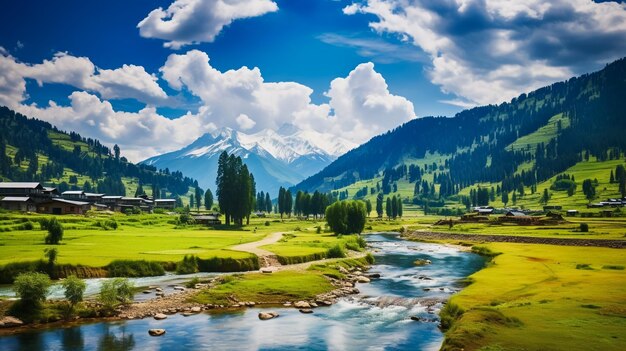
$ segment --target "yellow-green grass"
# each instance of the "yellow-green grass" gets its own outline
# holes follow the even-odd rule
[[[316,295],[331,291],[333,287],[320,271],[282,271],[271,274],[256,273],[230,276],[224,279],[223,283],[213,288],[204,290],[191,299],[196,302],[218,304],[231,304],[233,298],[239,301],[251,301],[259,303],[276,304],[283,303],[287,301],[306,300],[314,298]]]
[[[500,243],[483,245],[490,251],[503,253],[484,269],[469,277],[473,283],[451,299],[450,303],[461,307],[465,312],[447,333],[444,349],[487,350],[623,350],[626,343],[626,272],[623,268],[626,264],[626,253],[619,249]]]
[[[566,217],[568,223],[546,225],[544,226],[522,226],[511,223],[498,224],[493,220],[489,223],[467,223],[455,224],[451,229],[447,226],[438,226],[431,228],[432,231],[443,232],[480,234],[542,237],[600,239],[622,239],[626,240],[626,218],[582,218]],[[587,223],[589,227],[589,232],[580,232],[580,223]]]
[[[269,218],[252,218],[250,225],[239,229],[235,228],[212,229],[202,226],[177,227],[175,223],[177,216],[151,214],[135,215],[109,214],[94,213],[90,217],[69,215],[56,217],[66,230],[60,246],[44,245],[44,238],[47,232],[40,229],[38,221],[51,216],[33,214],[3,213],[0,216],[0,229],[8,231],[0,232],[0,265],[14,262],[38,260],[43,258],[44,249],[54,247],[59,251],[58,264],[78,264],[95,267],[104,266],[116,259],[145,260],[169,262],[178,262],[186,255],[193,254],[200,258],[221,257],[241,258],[250,257],[249,253],[234,251],[228,248],[243,243],[257,241],[274,232],[291,232],[299,228],[306,231],[309,227],[306,245],[294,245],[287,240],[274,244],[273,249],[291,252],[295,255],[307,255],[315,240],[321,240],[324,246],[329,247],[353,239],[349,236],[339,237],[314,233],[314,226],[324,226],[324,222],[300,221],[287,218],[283,221],[275,217]],[[114,219],[119,225],[118,230],[105,230],[98,224]],[[25,222],[33,222],[34,230],[12,230]]]
[[[558,124],[560,121],[562,129],[569,127],[570,123],[569,118],[560,113],[549,119],[548,123],[537,130],[531,133],[521,137],[511,144],[507,146],[506,150],[513,151],[528,151],[534,153],[538,144],[542,143],[546,144],[558,136]]]
[[[292,232],[283,236],[283,239],[274,244],[262,246],[261,248],[269,251],[284,257],[290,257],[317,254],[324,254],[332,247],[339,244],[345,247],[347,244],[352,246],[356,245],[356,235],[349,235],[337,236],[331,233],[316,233],[314,227],[309,228],[302,228],[301,230]],[[324,222],[317,225],[324,227]]]

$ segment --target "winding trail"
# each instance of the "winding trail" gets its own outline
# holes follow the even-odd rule
[[[277,232],[273,233],[258,241],[237,245],[230,248],[232,250],[241,251],[251,253],[258,256],[260,265],[261,265],[262,269],[266,269],[275,270],[276,267],[281,266],[275,253],[259,248],[262,246],[273,244],[279,241],[283,236],[284,232]]]

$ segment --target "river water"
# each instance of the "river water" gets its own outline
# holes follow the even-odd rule
[[[380,273],[382,277],[367,284],[358,284],[361,293],[341,300],[333,306],[315,309],[313,314],[304,315],[292,308],[254,308],[228,313],[203,313],[188,317],[173,315],[162,321],[150,319],[94,323],[25,333],[0,338],[0,350],[204,350],[438,350],[444,337],[439,329],[437,313],[442,306],[441,302],[460,289],[458,281],[483,267],[484,259],[477,255],[441,245],[403,241],[392,234],[374,234],[365,236],[376,258],[376,263],[368,273]],[[281,317],[267,321],[260,321],[257,316],[259,311],[277,311]],[[152,328],[164,328],[167,332],[163,337],[150,337],[147,331]],[[433,264],[417,267],[412,263],[417,259],[429,259]],[[423,321],[412,321],[411,316],[421,317]]]

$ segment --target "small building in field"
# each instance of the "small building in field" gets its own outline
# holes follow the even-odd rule
[[[157,199],[155,200],[154,201],[154,207],[157,208],[172,210],[176,207],[176,199]]]
[[[37,205],[37,212],[41,213],[58,215],[71,214],[76,214],[80,215],[84,214],[91,209],[91,205],[89,202],[81,201],[77,201],[60,198],[53,198],[48,201],[41,203]]]
[[[35,202],[29,197],[22,197],[8,196],[0,199],[0,208],[11,211],[30,212],[35,212],[37,209]]]
[[[542,207],[544,212],[553,211],[560,211],[562,210],[562,206],[558,205],[547,205]]]
[[[61,197],[68,200],[84,201],[88,200],[83,190],[70,190],[70,191],[66,191],[61,194]]]
[[[578,215],[578,211],[576,210],[567,210],[566,215],[572,217],[574,217]]]
[[[192,216],[197,224],[212,225],[217,225],[221,224],[221,220],[219,218],[219,214],[215,213],[211,213],[213,214],[197,215],[192,215]]]

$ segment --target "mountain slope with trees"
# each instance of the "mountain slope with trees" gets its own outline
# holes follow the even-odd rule
[[[197,187],[197,181],[184,176],[181,172],[159,171],[153,166],[132,164],[121,155],[120,149],[116,144],[112,150],[95,139],[85,138],[74,132],[66,133],[48,123],[35,119],[30,119],[5,107],[0,107],[0,179],[7,181],[36,181],[55,186],[61,191],[72,189],[82,189],[89,192],[98,192],[113,195],[126,195],[131,196],[151,190],[151,194],[157,198],[168,196],[174,197],[187,194],[190,187]],[[128,184],[133,184],[132,190]]]
[[[497,185],[498,196],[526,188],[529,193],[536,190],[537,184],[548,180],[581,162],[591,160],[604,161],[621,159],[626,149],[626,59],[621,59],[608,65],[600,71],[557,83],[520,96],[507,103],[478,107],[460,112],[452,118],[438,117],[427,117],[413,120],[385,134],[375,137],[368,142],[342,156],[319,173],[298,184],[294,189],[312,191],[336,191],[340,194],[353,184],[366,184],[360,194],[352,193],[346,195],[356,198],[370,197],[379,192],[387,194],[396,192],[399,179],[410,183],[419,204],[457,196],[462,189],[485,183],[494,185],[494,194],[487,194],[494,199]],[[579,179],[579,190],[584,179]]]

